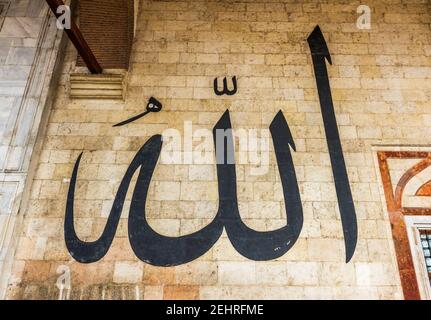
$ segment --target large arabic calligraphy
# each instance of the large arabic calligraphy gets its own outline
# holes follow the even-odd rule
[[[104,230],[99,239],[93,242],[83,242],[77,236],[74,224],[74,198],[79,166],[83,154],[78,157],[74,168],[68,193],[64,228],[66,245],[73,258],[82,263],[91,263],[102,259],[108,251],[115,236],[127,192],[133,175],[139,170],[130,208],[128,224],[129,239],[133,250],[138,258],[147,263],[157,266],[172,266],[184,264],[194,260],[206,253],[217,241],[225,229],[232,244],[238,252],[246,258],[258,261],[272,260],[281,257],[293,247],[300,235],[303,225],[303,211],[296,173],[292,159],[291,149],[295,151],[295,144],[285,117],[281,111],[277,114],[270,125],[270,129],[282,185],[287,216],[285,226],[278,230],[267,232],[259,232],[247,227],[241,218],[238,206],[235,162],[230,157],[234,154],[229,111],[225,111],[213,130],[214,144],[216,148],[219,207],[214,220],[200,231],[182,237],[168,237],[158,234],[147,222],[145,205],[147,200],[149,186],[162,149],[162,135],[152,136],[137,153],[127,170],[120,184]],[[327,46],[319,27],[315,28],[308,39],[312,55],[323,118],[338,199],[346,246],[346,262],[350,261],[354,254],[357,241],[357,227],[356,216],[342,150],[331,94],[325,59],[331,60]],[[144,116],[142,114],[124,122],[125,124]],[[234,91],[228,91],[233,95],[237,90],[236,76],[234,82]],[[217,82],[215,79],[215,93],[223,94],[217,90]],[[219,131],[224,133],[220,140]],[[227,86],[225,77],[225,92]]]

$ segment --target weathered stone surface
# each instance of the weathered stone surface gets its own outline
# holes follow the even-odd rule
[[[372,30],[357,30],[356,4],[348,4],[344,1],[303,1],[296,3],[281,1],[149,1],[142,2],[124,100],[76,99],[77,81],[89,86],[87,79],[70,78],[77,55],[71,45],[65,54],[62,72],[31,191],[31,197],[25,218],[15,259],[22,267],[8,293],[11,298],[57,298],[57,266],[70,266],[72,286],[70,299],[400,299],[402,294],[386,208],[382,200],[381,184],[376,169],[375,145],[415,145],[428,143],[423,139],[431,134],[430,95],[430,71],[429,4],[403,2],[403,13],[398,6],[402,1],[370,1],[366,4],[385,15],[372,15]],[[104,259],[91,265],[81,265],[72,261],[64,245],[62,226],[66,197],[71,171],[80,152],[84,151],[77,185],[75,207],[79,234],[88,242],[100,237],[122,176],[134,155],[147,139],[169,128],[178,129],[184,139],[184,121],[192,121],[194,129],[211,129],[228,107],[234,128],[267,129],[277,111],[283,110],[298,148],[293,154],[304,210],[304,230],[294,248],[276,261],[266,262],[249,261],[238,253],[224,234],[209,252],[195,261],[184,266],[161,268],[138,262],[127,240],[127,217],[131,196],[129,192],[117,235],[112,247]],[[149,191],[147,210],[150,225],[159,233],[169,236],[185,235],[198,230],[209,223],[216,213],[218,205],[218,190],[214,165],[184,164],[158,164]],[[309,51],[305,39],[317,23],[321,25],[334,61],[328,68],[336,113],[358,218],[359,240],[356,255],[350,264],[345,263],[344,241],[333,178]],[[285,223],[285,208],[272,143],[267,173],[256,176],[250,174],[251,163],[237,165],[238,193],[241,215],[247,225],[261,231],[277,229]],[[13,70],[13,63],[28,64],[32,52],[22,45],[11,54],[0,48],[0,82],[0,100],[6,107],[0,111],[0,127],[7,133],[7,123],[20,88],[28,73],[28,65]],[[19,36],[32,39],[35,31],[28,28],[28,19],[18,16],[24,9],[13,7],[14,16],[5,22],[0,38],[0,44],[14,29]],[[235,97],[215,96],[212,87],[213,78],[238,76],[239,89]],[[113,125],[143,111],[150,95],[163,102],[164,110],[117,129]],[[394,163],[399,179],[405,168]],[[182,157],[191,155],[183,150]]]
[[[46,3],[42,0],[15,0],[13,1],[0,1],[0,181],[0,297],[4,297],[6,284],[14,266],[21,263],[12,261],[22,225],[23,210],[19,207],[26,207],[25,202],[28,198],[31,181],[30,159],[34,150],[39,129],[43,130],[44,126],[40,125],[43,112],[48,100],[49,85],[57,55],[59,40],[54,21],[47,14]],[[46,241],[46,237],[36,237],[30,259],[43,260]],[[24,292],[38,292],[42,295],[49,296],[47,289],[29,289]],[[29,257],[28,249],[29,243],[24,241],[24,250],[20,251],[23,256]],[[33,157],[37,160],[37,151]],[[13,276],[11,281],[16,282]]]

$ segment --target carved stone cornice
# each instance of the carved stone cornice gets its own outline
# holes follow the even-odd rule
[[[100,74],[96,75],[90,74],[70,74],[70,99],[124,99],[124,74]]]

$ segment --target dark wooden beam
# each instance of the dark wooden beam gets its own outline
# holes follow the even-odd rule
[[[103,70],[93,53],[78,27],[75,22],[71,19],[70,29],[65,29],[65,31],[71,41],[84,61],[87,67],[91,73],[96,74],[101,74]],[[51,10],[58,19],[62,15],[57,13],[57,7],[64,5],[63,0],[46,0]]]

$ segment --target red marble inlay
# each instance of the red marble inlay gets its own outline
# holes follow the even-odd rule
[[[416,191],[416,196],[431,196],[431,181],[428,181],[428,182],[421,186],[417,192]]]
[[[416,175],[431,166],[431,153],[427,152],[416,152],[402,151],[400,152],[378,152],[378,159],[386,200],[392,231],[393,238],[404,296],[405,300],[420,300],[420,295],[419,288],[415,271],[404,219],[404,215],[431,215],[431,208],[414,208],[402,206],[402,198],[404,190],[408,182]],[[389,158],[400,159],[423,159],[407,171],[396,184],[395,195],[393,191],[393,186],[387,161]],[[431,195],[431,188],[422,190],[422,195]]]

